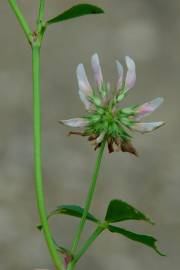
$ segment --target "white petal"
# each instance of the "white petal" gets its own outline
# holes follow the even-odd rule
[[[79,90],[79,94],[80,98],[84,105],[87,110],[91,109],[92,108],[92,104],[85,95],[84,92],[83,92]]]
[[[86,119],[82,118],[72,118],[74,119],[63,120],[59,121],[65,125],[73,127],[86,127],[89,123],[90,122]]]
[[[142,132],[140,133],[145,133],[150,132],[160,127],[165,124],[163,121],[159,121],[161,122],[156,122],[142,123],[138,123],[132,126],[131,129],[135,131]]]
[[[83,102],[86,108],[86,109],[90,109],[91,105],[91,103],[88,99],[89,96],[93,94],[92,89],[87,78],[86,72],[84,68],[83,64],[79,64],[77,68],[77,77],[79,88],[79,93],[81,101]]]
[[[92,94],[92,89],[89,83],[86,73],[85,69],[83,64],[79,64],[77,67],[77,77],[78,81],[79,89],[87,95],[88,95]]]
[[[155,99],[142,105],[137,109],[138,111],[135,117],[134,118],[135,121],[139,121],[140,120],[144,117],[149,115],[154,111],[163,103],[164,99],[161,97],[159,97]]]
[[[117,90],[120,90],[122,86],[123,80],[123,67],[119,61],[117,59],[116,61],[117,68],[118,74],[118,79],[117,86]]]
[[[101,88],[101,87],[103,83],[103,79],[102,72],[100,64],[99,58],[97,54],[94,54],[92,57],[91,62],[94,73],[96,83],[99,88]]]
[[[98,137],[96,140],[97,145],[98,144],[102,142],[105,136],[105,132],[102,132]]]
[[[132,88],[135,84],[136,80],[136,71],[135,62],[128,56],[126,56],[126,64],[128,69],[127,72],[125,83],[125,87],[126,91],[127,91]]]

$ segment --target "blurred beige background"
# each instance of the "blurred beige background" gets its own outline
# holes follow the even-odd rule
[[[154,1],[146,0],[93,0],[89,2],[98,4],[106,10],[106,14],[101,16],[89,16],[49,27],[42,50],[42,101],[43,171],[46,190],[47,206],[50,211],[58,204],[69,203],[83,204],[91,176],[96,154],[86,140],[82,138],[66,136],[68,129],[58,124],[58,120],[84,114],[84,109],[78,97],[75,70],[78,62],[84,62],[91,79],[90,58],[95,51],[100,55],[106,80],[114,84],[117,77],[115,62],[117,58],[124,62],[124,55],[130,55],[135,59],[137,66],[137,84],[126,99],[125,104],[142,103],[158,96],[165,97],[165,104],[149,119],[166,121],[167,125],[155,132],[144,136],[135,135],[134,142],[141,156],[136,158],[128,154],[117,153],[110,155],[105,155],[91,212],[103,217],[108,202],[113,198],[120,198],[126,200],[146,213],[156,221],[156,226],[133,222],[125,224],[126,228],[132,228],[138,232],[148,233],[157,236],[162,251],[168,254],[166,258],[158,256],[153,250],[124,238],[106,233],[100,237],[78,265],[77,269],[115,270],[120,269],[135,270],[179,269],[180,230],[180,199],[179,195],[180,189],[179,171],[180,157],[179,137],[180,129],[179,117],[180,81],[180,0],[158,0]],[[0,121],[1,125],[0,138],[0,270],[31,270],[35,268],[53,268],[42,236],[35,227],[38,221],[34,191],[32,129],[33,122],[32,114],[31,58],[31,53],[20,28],[6,1],[0,0]],[[70,217],[54,218],[50,223],[58,240],[64,245],[69,246],[78,221]],[[35,21],[38,0],[19,0],[18,2],[32,27]],[[47,18],[50,18],[73,4],[81,1],[71,1],[47,0]],[[85,232],[85,236],[93,229],[91,224]]]

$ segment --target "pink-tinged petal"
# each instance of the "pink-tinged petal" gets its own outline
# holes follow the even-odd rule
[[[79,95],[81,100],[84,104],[86,108],[86,109],[90,109],[91,105],[91,103],[88,98],[88,97],[92,95],[93,92],[91,87],[87,78],[86,72],[84,68],[83,64],[79,64],[77,68],[77,73],[76,71],[78,83],[79,89]]]
[[[143,123],[138,123],[132,126],[131,127],[132,130],[135,131],[142,133],[147,133],[152,131],[164,125],[166,123],[162,121],[159,122],[155,122]]]
[[[135,115],[134,120],[137,121],[141,120],[143,117],[147,116],[157,109],[163,102],[165,100],[161,97],[159,97],[155,99],[140,106],[139,107],[137,110],[137,114]]]
[[[117,90],[120,90],[122,86],[123,82],[123,67],[119,61],[117,60],[116,59],[116,63],[118,74],[118,79],[117,86]]]
[[[91,95],[93,93],[87,77],[85,69],[83,64],[79,64],[77,67],[77,77],[79,88],[83,93],[87,96]]]
[[[88,97],[84,94],[85,93],[79,90],[79,94],[80,98],[84,105],[87,110],[89,110],[93,107],[92,103],[88,100]]]
[[[63,124],[71,127],[84,127],[88,126],[89,122],[87,119],[81,118],[72,118],[74,119],[63,120],[59,121]]]
[[[98,144],[102,142],[105,136],[105,132],[103,132],[97,137],[96,142]]]
[[[128,68],[125,82],[125,87],[126,91],[127,91],[132,88],[134,87],[136,80],[136,70],[135,63],[132,58],[131,58],[128,56],[127,55],[125,59],[126,59],[127,70]]]
[[[92,57],[91,62],[94,73],[96,83],[99,89],[102,87],[103,81],[102,71],[98,55],[96,54],[95,53]]]

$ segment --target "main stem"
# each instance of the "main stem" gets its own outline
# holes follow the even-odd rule
[[[93,173],[92,181],[90,185],[86,201],[85,200],[85,205],[83,215],[78,228],[75,238],[73,242],[72,249],[72,254],[74,254],[76,252],[78,245],[86,220],[87,215],[91,205],[92,200],[96,185],[97,179],[97,178],[99,171],[101,163],[104,150],[106,142],[106,140],[105,139],[102,143],[100,148],[99,151],[95,166],[94,175]]]
[[[47,219],[47,215],[45,207],[44,193],[43,188],[43,184],[41,168],[41,117],[40,94],[40,48],[39,44],[33,46],[32,51],[33,73],[33,84],[34,116],[34,150],[35,172],[35,184],[37,200],[37,204],[39,212],[40,219],[43,229],[44,236],[50,253],[55,266],[57,270],[61,270],[64,269],[62,262],[61,262],[52,239],[50,230]]]

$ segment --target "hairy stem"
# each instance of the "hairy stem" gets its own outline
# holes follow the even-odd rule
[[[30,28],[26,20],[22,14],[22,13],[19,8],[16,2],[16,0],[8,0],[9,4],[11,7],[14,13],[15,14],[18,21],[25,34],[27,38],[30,43],[31,45],[32,43],[32,33]]]
[[[95,168],[91,183],[89,189],[86,201],[85,200],[85,205],[83,215],[76,233],[75,238],[73,242],[71,251],[73,255],[76,252],[80,239],[83,229],[85,225],[87,215],[90,208],[93,197],[95,190],[97,179],[101,163],[104,150],[106,142],[106,140],[104,140],[101,145],[97,158],[95,166]]]
[[[32,49],[33,72],[33,94],[34,106],[33,104],[34,112],[34,150],[35,172],[35,182],[37,201],[40,219],[43,229],[44,236],[50,253],[55,266],[57,270],[61,270],[64,269],[61,261],[53,241],[47,219],[47,215],[45,207],[45,202],[44,198],[43,185],[41,165],[41,122],[40,89],[40,46],[38,45],[34,45]]]

